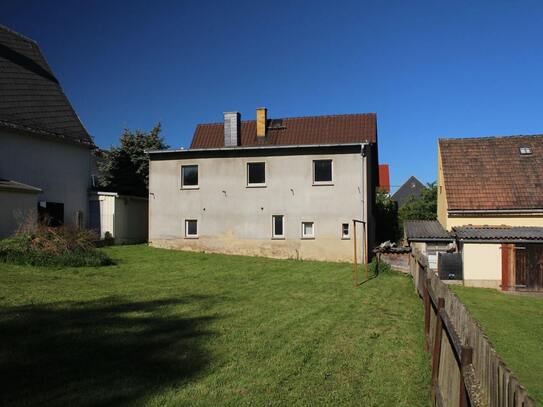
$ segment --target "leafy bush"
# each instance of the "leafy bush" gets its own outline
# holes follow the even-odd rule
[[[100,266],[112,264],[112,260],[104,253],[96,249],[94,243],[97,239],[96,234],[91,231],[63,226],[55,228],[41,225],[33,230],[27,228],[20,230],[15,236],[0,241],[0,261],[21,264],[39,266],[69,266],[73,267],[92,266]]]

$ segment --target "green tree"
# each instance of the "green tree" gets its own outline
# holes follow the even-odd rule
[[[376,195],[376,239],[378,244],[389,240],[393,242],[397,241],[400,236],[399,234],[398,215],[398,207],[396,202],[392,200],[389,194],[377,188]]]
[[[435,181],[431,183],[428,183],[422,192],[419,199],[412,198],[404,205],[399,210],[399,217],[400,225],[403,225],[404,220],[433,220],[437,218],[437,186]]]
[[[147,132],[138,130],[134,131],[127,129],[124,130],[120,138],[120,145],[104,151],[98,165],[100,172],[100,186],[109,190],[125,194],[141,196],[147,196],[148,192],[149,172],[149,163],[148,154],[144,151],[149,150],[165,149],[169,147],[161,136],[161,124],[159,122],[151,131]]]

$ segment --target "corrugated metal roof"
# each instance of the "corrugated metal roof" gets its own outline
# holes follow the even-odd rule
[[[39,188],[26,184],[25,184],[11,180],[1,179],[0,177],[0,190],[11,191],[27,192],[38,193],[43,191]]]
[[[453,239],[449,232],[445,230],[437,220],[411,220],[404,222],[404,229],[407,239],[412,241],[421,240],[429,240],[452,241]]]
[[[277,128],[270,127],[275,119],[268,120],[266,137],[262,140],[258,140],[256,136],[256,121],[242,121],[240,132],[240,146],[267,146],[324,144],[326,144],[377,142],[377,129],[375,112],[365,114],[355,114],[285,118],[281,119],[282,126]],[[198,149],[217,148],[224,147],[224,123],[215,123],[211,124],[199,124],[196,128],[190,149]]]
[[[459,240],[483,240],[506,241],[512,241],[519,240],[523,241],[530,240],[538,241],[543,240],[543,227],[520,227],[498,226],[464,226],[453,228],[453,232]]]

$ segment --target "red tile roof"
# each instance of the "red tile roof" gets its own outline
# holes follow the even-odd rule
[[[381,190],[388,193],[390,192],[390,186],[389,169],[389,165],[387,164],[380,164],[379,167],[379,181],[378,185]]]
[[[266,139],[262,141],[256,140],[256,121],[241,121],[241,147],[265,145],[296,145],[355,143],[370,142],[375,143],[377,139],[376,115],[372,113],[366,114],[356,114],[273,119],[274,124],[282,120],[280,128],[268,129]],[[190,148],[195,149],[218,148],[224,147],[224,123],[215,123],[213,124],[201,124],[197,125]],[[268,128],[273,120],[268,119]]]
[[[512,210],[543,209],[543,135],[532,136],[519,136],[476,138],[456,139],[443,139],[439,140],[448,210]],[[525,155],[520,154],[520,147],[531,147],[531,154]]]

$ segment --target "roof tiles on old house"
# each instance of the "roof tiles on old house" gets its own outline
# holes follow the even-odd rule
[[[490,210],[522,210],[543,209],[543,135],[533,135],[531,136],[518,136],[452,139],[440,139],[439,143],[447,202],[449,211]],[[529,148],[530,154],[521,154],[521,148]]]
[[[372,113],[357,114],[322,116],[314,116],[278,119],[267,119],[267,136],[262,140],[258,140],[256,134],[256,121],[242,121],[240,133],[240,147],[256,146],[309,145],[325,144],[370,143],[377,143],[377,137],[376,115]],[[195,149],[220,148],[224,146],[224,123],[214,123],[212,124],[201,124],[197,125],[190,148]],[[277,125],[280,121],[281,126]]]
[[[520,227],[498,226],[464,226],[453,228],[453,234],[460,240],[485,240],[508,241],[528,241],[535,240],[539,241],[543,240],[543,227]]]

